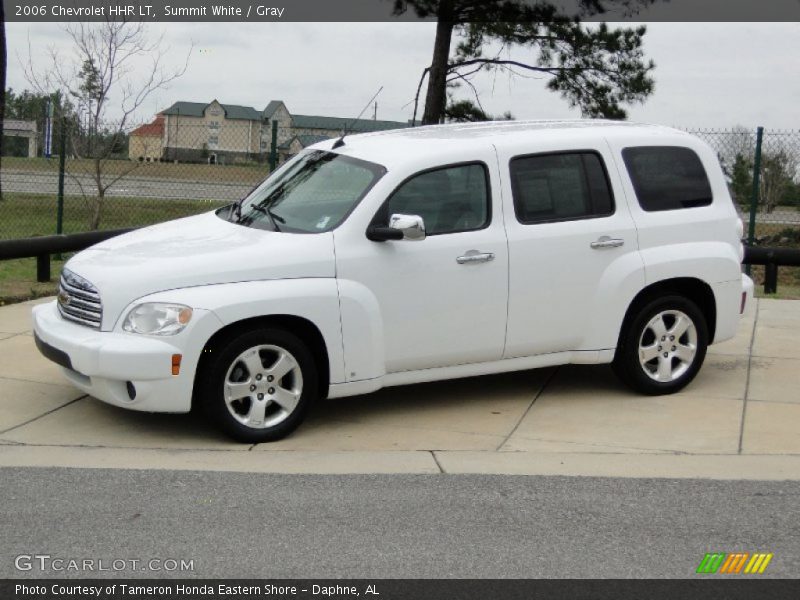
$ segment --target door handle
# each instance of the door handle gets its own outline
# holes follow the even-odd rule
[[[608,236],[601,236],[597,241],[591,242],[590,247],[594,249],[614,248],[624,245],[624,239],[615,239]]]
[[[457,263],[460,264],[483,263],[492,261],[495,257],[494,253],[481,253],[475,250],[470,250],[464,255],[457,257]]]

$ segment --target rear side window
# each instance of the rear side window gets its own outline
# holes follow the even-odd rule
[[[514,158],[510,163],[511,180],[516,216],[521,223],[528,224],[572,220],[611,215],[614,211],[613,197],[601,158],[594,152],[582,152],[527,156]]]
[[[700,159],[692,149],[681,147],[631,147],[623,150],[622,154],[641,208],[646,211],[662,211],[706,206],[712,203],[712,191],[707,175]]]

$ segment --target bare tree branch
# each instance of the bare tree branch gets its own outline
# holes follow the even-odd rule
[[[92,162],[92,170],[85,174],[93,178],[94,196],[89,197],[81,177],[73,178],[91,206],[90,229],[99,227],[105,197],[110,187],[139,167],[138,161],[116,172],[110,180],[105,175],[109,161],[114,159],[143,106],[153,93],[163,89],[186,72],[192,47],[187,52],[185,60],[175,69],[166,66],[169,49],[163,45],[163,34],[151,40],[144,22],[108,19],[100,23],[73,22],[63,28],[73,43],[73,56],[68,60],[52,46],[48,51],[49,67],[38,71],[32,62],[33,52],[29,52],[27,64],[22,65],[26,78],[35,90],[48,95],[57,90],[74,99],[80,129],[73,136],[73,153]]]

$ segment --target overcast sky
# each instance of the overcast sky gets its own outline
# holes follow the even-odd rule
[[[399,24],[383,23],[346,24],[286,23],[269,24],[219,23],[169,23],[150,26],[153,36],[163,33],[177,65],[194,42],[187,73],[168,89],[153,97],[139,117],[141,121],[178,100],[205,102],[216,98],[223,103],[249,105],[261,110],[270,100],[281,99],[293,113],[355,117],[380,86],[384,88],[378,99],[378,119],[406,120],[412,116],[412,102],[421,71],[430,61],[435,25],[428,23]],[[686,127],[765,126],[769,128],[800,128],[800,23],[654,23],[649,25],[645,40],[646,55],[656,62],[654,94],[642,105],[629,107],[630,119]],[[522,78],[501,74],[485,75],[475,80],[484,109],[496,115],[510,110],[517,119],[580,117],[557,95],[544,89],[546,78]],[[66,56],[70,51],[69,41],[57,24],[8,23],[8,86],[19,90],[28,87],[19,62],[28,60],[28,41],[34,63],[44,65],[47,45],[55,44]],[[526,50],[517,49],[510,56],[526,60]],[[470,97],[466,89],[458,94]]]

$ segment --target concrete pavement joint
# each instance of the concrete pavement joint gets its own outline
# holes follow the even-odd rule
[[[434,461],[440,472],[440,474],[445,474],[446,472],[445,470],[439,461],[435,451],[431,450],[430,453]]]
[[[798,405],[797,401],[776,400],[758,399],[749,399],[748,401],[751,403],[777,404],[786,405]]]
[[[755,299],[756,304],[750,343],[748,349],[748,355],[746,379],[741,418],[738,447],[738,454],[741,454],[743,449],[743,438],[745,425],[746,411],[749,393],[751,375],[751,371],[753,359],[753,350],[755,343],[756,331],[760,308],[760,303],[758,299]]]
[[[435,427],[411,426],[400,424],[392,424],[391,429],[407,429],[412,431],[447,432],[461,435],[474,436],[497,438],[503,438],[502,434],[491,433],[471,431],[456,429],[443,429]],[[356,420],[330,419],[326,419],[325,424],[336,423],[348,425],[369,425],[368,422]]]
[[[25,426],[44,417],[49,415],[66,407],[80,400],[89,397],[85,394],[79,397],[69,401],[68,402],[25,421],[24,422],[11,427],[4,430],[0,430],[0,435],[5,434],[17,429]]]
[[[144,446],[112,445],[98,444],[54,444],[11,441],[9,441],[14,445],[35,448],[66,448],[110,450],[122,450],[163,451],[172,453],[189,452],[218,452],[245,453],[248,451],[235,446],[227,448],[197,447],[182,447]],[[279,452],[290,453],[299,451],[286,449],[288,450],[276,450],[272,452]]]
[[[520,435],[516,438],[528,441],[535,441],[548,443],[565,444],[569,444],[587,446],[602,448],[621,449],[625,449],[639,451],[643,453],[687,455],[694,454],[706,454],[704,453],[693,453],[674,449],[654,448],[646,448],[631,446],[617,446],[609,444],[603,444],[592,442],[585,442],[566,440],[558,440],[534,437],[529,437],[524,435]],[[605,454],[627,454],[624,452],[602,452]],[[518,450],[506,450],[503,452],[515,452]],[[734,453],[730,453],[732,456]]]
[[[60,387],[66,387],[71,389],[75,389],[66,381],[59,383],[39,381],[28,379],[16,377],[0,376],[0,380],[8,380],[21,382],[25,383],[29,383],[46,385]]]
[[[543,383],[541,387],[535,395],[521,417],[506,437],[496,449],[499,452],[517,430],[528,414],[535,403],[543,393],[547,387],[552,381],[561,368],[560,366],[556,366],[550,375]]]

